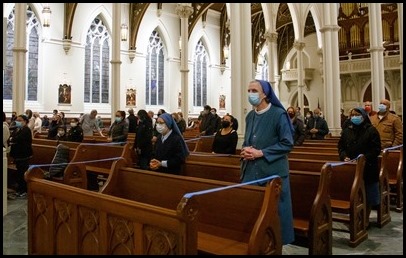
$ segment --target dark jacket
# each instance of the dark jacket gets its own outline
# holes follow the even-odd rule
[[[216,120],[215,116],[211,113],[209,111],[209,113],[202,116],[202,120],[201,121],[199,130],[202,132],[204,131],[206,133],[203,135],[213,135],[216,131]]]
[[[316,118],[315,117],[311,117],[308,121],[306,128],[306,134],[307,138],[311,139],[315,139],[319,140],[320,139],[324,139],[324,136],[328,134],[329,130],[326,120],[320,117]],[[318,132],[313,136],[310,132],[311,128],[312,129],[314,128],[318,129]]]
[[[351,159],[355,159],[359,154],[364,154],[366,159],[365,167],[364,172],[364,181],[367,183],[379,182],[379,169],[378,156],[380,155],[381,149],[380,136],[376,128],[369,123],[364,122],[359,125],[354,125],[352,122],[350,125],[343,129],[340,139],[338,143],[338,152],[341,160],[344,160],[346,156]]]
[[[82,142],[84,137],[83,134],[83,130],[80,125],[78,125],[74,127],[71,127],[67,134],[67,139],[68,141],[77,142]]]
[[[296,117],[295,117],[292,122],[293,130],[294,128],[294,133],[293,137],[294,143],[295,146],[299,146],[302,145],[305,139],[305,129],[304,124],[302,120]]]
[[[136,130],[138,119],[134,114],[131,114],[127,117],[128,121],[128,132],[131,133],[136,133]]]
[[[157,171],[173,174],[180,174],[182,165],[185,161],[185,158],[183,154],[183,150],[182,144],[183,138],[179,135],[173,132],[172,132],[166,140],[162,144],[162,135],[159,135],[157,140],[155,144],[155,148],[154,153],[152,157],[160,161],[167,160],[167,167],[160,167]]]
[[[32,133],[28,126],[24,126],[20,128],[16,128],[12,133],[10,137],[10,156],[15,159],[25,159],[30,157],[33,155],[32,142]]]

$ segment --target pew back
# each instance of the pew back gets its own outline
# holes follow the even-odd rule
[[[33,168],[25,174],[28,185],[28,255],[64,255],[69,254],[100,255],[175,254],[197,254],[197,243],[196,220],[189,211],[196,211],[197,207],[192,198],[179,200],[179,204],[173,209],[158,207],[135,201],[101,194],[43,179],[43,171],[39,168]]]
[[[242,186],[195,196],[199,206],[198,220],[199,242],[199,249],[204,253],[230,254],[234,254],[265,253],[264,246],[271,242],[275,244],[275,249],[270,253],[279,253],[280,233],[279,218],[277,214],[277,208],[280,194],[275,192],[276,188],[271,189],[269,183],[266,188],[255,186]],[[174,209],[184,194],[221,187],[230,187],[232,183],[206,179],[164,174],[131,168],[121,168],[120,170],[111,174],[101,192],[107,194],[170,209]],[[233,247],[217,246],[228,241],[234,243]],[[280,179],[271,180],[280,187]],[[253,239],[264,244],[251,244]]]

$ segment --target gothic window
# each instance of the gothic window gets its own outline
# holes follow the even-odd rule
[[[164,46],[159,34],[155,29],[151,35],[149,39],[149,43],[147,48],[146,67],[146,105],[164,105],[164,56],[163,48]]]
[[[84,103],[109,103],[109,75],[110,65],[109,61],[110,53],[110,49],[109,42],[110,36],[107,29],[102,20],[97,16],[92,22],[88,31],[87,36],[85,50],[85,72],[84,76],[85,80],[84,87]]]
[[[207,104],[207,68],[208,64],[207,55],[206,49],[201,40],[200,39],[196,46],[194,56],[193,82],[193,106],[202,107]]]
[[[26,76],[25,99],[31,101],[37,101],[38,83],[38,64],[39,42],[39,35],[38,31],[39,21],[29,5],[27,11],[26,29],[27,37],[27,49]],[[6,64],[4,72],[3,85],[3,99],[12,100],[13,61],[13,54],[12,49],[14,45],[15,12],[15,7],[8,17],[7,22],[7,29]]]

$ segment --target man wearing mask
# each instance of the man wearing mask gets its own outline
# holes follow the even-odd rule
[[[327,135],[329,131],[329,129],[326,120],[325,120],[321,117],[321,113],[320,109],[316,108],[313,112],[313,118],[310,118],[306,127],[306,135],[307,135],[311,136],[307,138],[311,139],[315,139],[317,140],[324,139],[325,135]]]
[[[386,99],[382,99],[378,107],[378,113],[370,117],[372,125],[377,129],[380,135],[381,141],[381,148],[383,149],[385,148],[399,145],[403,143],[403,133],[402,122],[400,118],[396,115],[390,112],[390,101]]]
[[[221,119],[216,112],[217,112],[216,108],[211,108],[211,111],[210,112],[214,115],[216,123],[215,124],[215,131],[216,133],[219,129],[223,128],[221,126],[221,121],[222,121]]]
[[[209,111],[211,111],[211,107],[209,105],[205,105],[202,114],[202,119],[200,125],[199,124],[200,135],[204,136],[208,136],[213,135],[216,131],[216,119],[214,115]]]

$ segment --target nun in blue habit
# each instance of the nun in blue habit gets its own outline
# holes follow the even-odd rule
[[[288,154],[292,149],[294,145],[293,138],[293,128],[289,117],[286,110],[275,95],[269,82],[261,80],[251,81],[248,88],[248,100],[254,108],[247,114],[245,122],[246,122],[245,134],[241,154],[241,179],[242,183],[254,181],[275,175],[281,177],[282,181],[282,188],[279,205],[279,212],[282,234],[282,239],[283,245],[294,242],[294,233],[292,207],[290,190]],[[253,182],[253,185],[264,186],[267,182],[263,181],[261,182]]]

